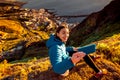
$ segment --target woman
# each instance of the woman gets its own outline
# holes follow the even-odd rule
[[[73,47],[66,47],[65,44],[68,39],[69,35],[69,31],[68,27],[64,26],[59,26],[56,31],[55,35],[51,35],[50,38],[46,43],[47,46],[49,50],[49,53],[50,59],[54,72],[62,75],[63,76],[67,76],[69,73],[69,69],[70,69],[75,66],[76,62],[77,63],[82,59],[84,59],[87,64],[89,64],[89,62],[90,62],[90,65],[89,66],[93,68],[97,74],[96,74],[97,76],[95,77],[98,77],[103,74],[100,69],[96,67],[96,66],[88,55],[85,54],[87,53],[82,52],[78,52],[78,49]],[[77,52],[73,53],[71,57],[69,55],[70,51],[71,53],[72,51],[76,51]],[[89,60],[91,61],[87,61]]]

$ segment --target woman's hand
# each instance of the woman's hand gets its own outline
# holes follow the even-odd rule
[[[73,47],[73,51],[78,51],[78,47]]]
[[[72,62],[75,64],[81,60],[86,54],[83,52],[77,52],[73,54],[71,58]]]

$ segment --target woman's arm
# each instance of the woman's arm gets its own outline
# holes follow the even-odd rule
[[[72,52],[72,54],[79,51],[79,52],[83,52],[87,54],[88,54],[92,53],[96,51],[96,44],[90,44],[85,46],[79,47],[71,47],[73,48],[73,52],[71,49],[71,51],[69,50],[70,55]]]
[[[71,46],[67,47],[66,46],[66,51],[69,52],[74,51],[73,47]]]
[[[66,51],[70,52],[73,51],[78,51],[78,48],[80,47],[76,47],[70,46],[68,47],[66,47]]]
[[[78,51],[78,48],[76,47],[66,47],[66,51],[69,53],[69,57],[70,56],[74,55],[72,54]]]
[[[74,66],[73,62],[72,62],[70,57],[68,55],[64,55],[65,57],[64,61],[62,58],[64,57],[62,55],[64,54],[60,52],[63,52],[59,45],[55,45],[51,47],[49,51],[50,60],[53,67],[53,69],[56,73],[61,74],[65,73],[65,71],[66,71]]]
[[[81,51],[87,54],[88,54],[92,53],[96,51],[96,44],[91,44],[84,46],[76,48],[78,49],[76,50]]]

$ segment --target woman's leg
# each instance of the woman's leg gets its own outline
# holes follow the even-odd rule
[[[96,66],[96,65],[92,59],[89,55],[87,55],[83,58],[86,63],[97,73],[101,70]]]

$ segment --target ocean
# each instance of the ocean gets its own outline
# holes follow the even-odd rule
[[[102,9],[113,0],[18,0],[21,1],[26,2],[28,3],[23,6],[24,8],[37,9],[43,8],[55,10],[53,11],[57,13],[55,14],[62,15],[83,15],[90,14],[94,12],[100,11]]]

